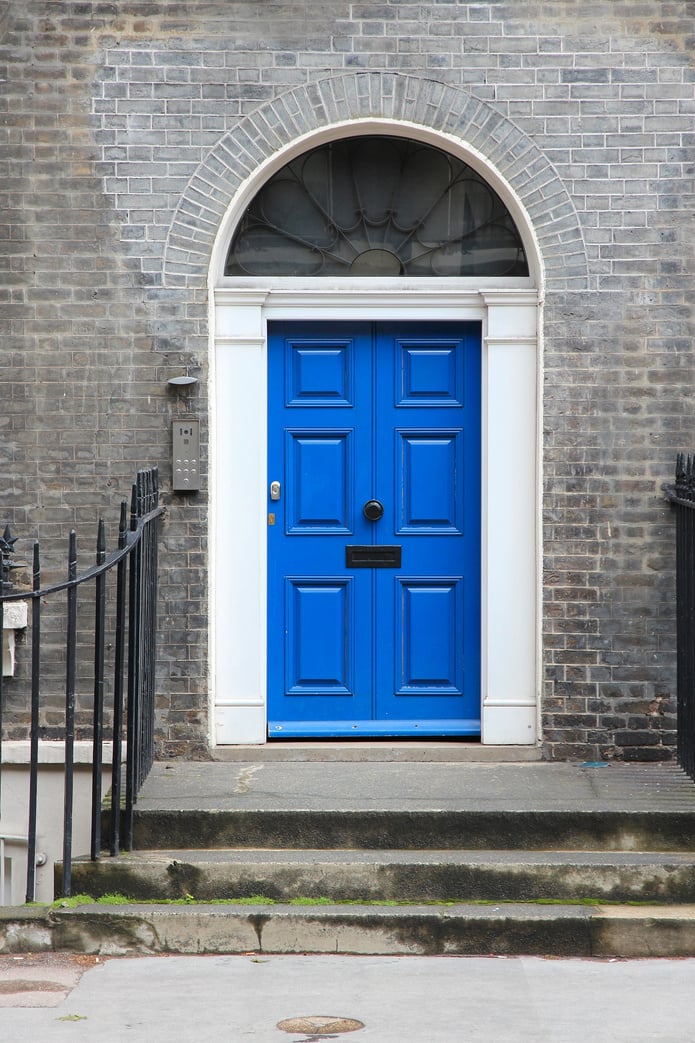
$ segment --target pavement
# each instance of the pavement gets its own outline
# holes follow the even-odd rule
[[[18,1043],[49,1043],[103,1040],[113,1043],[235,1043],[250,1039],[259,1043],[317,1043],[321,1039],[390,1043],[489,1043],[586,1043],[587,1039],[620,1043],[689,1043],[693,1040],[692,1009],[695,960],[618,960],[464,957],[238,956],[181,956],[107,959],[46,956],[0,957],[0,991],[2,1038]],[[277,1026],[287,1019],[303,1019],[288,1031]],[[360,1022],[365,1026],[349,1032],[344,1018]]]

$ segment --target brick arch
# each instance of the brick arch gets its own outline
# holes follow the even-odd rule
[[[526,211],[537,241],[548,289],[585,289],[588,284],[586,253],[578,217],[571,198],[553,165],[526,134],[488,103],[460,89],[418,76],[371,72],[360,72],[331,77],[294,89],[256,109],[218,142],[191,178],[175,212],[166,243],[163,274],[165,288],[203,288],[207,283],[211,256],[217,233],[238,190],[260,165],[291,143],[331,126],[363,119],[399,121],[453,138],[476,153],[505,179]]]

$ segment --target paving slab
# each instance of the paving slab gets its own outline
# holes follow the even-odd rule
[[[296,956],[194,956],[112,959],[87,971],[73,990],[54,1010],[6,1009],[2,1015],[3,1036],[15,1043],[107,1040],[111,1043],[169,1043],[173,1040],[248,1040],[257,1043],[305,1043],[313,1037],[304,1032],[285,1033],[276,1026],[287,1019],[322,1015],[356,1019],[365,1025],[360,1030],[324,1037],[359,1043],[401,1043],[418,1040],[432,1043],[574,1043],[610,1039],[612,1043],[676,1043],[692,1039],[692,983],[695,978],[695,960],[622,961],[515,958]]]

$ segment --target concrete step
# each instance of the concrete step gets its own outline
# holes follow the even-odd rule
[[[184,850],[136,851],[117,858],[77,859],[72,865],[72,893],[100,897],[114,893],[136,900],[169,900],[189,897],[201,901],[262,897],[278,902],[306,898],[339,901],[521,901],[548,900],[575,901],[588,899],[614,902],[633,901],[695,903],[695,864],[692,855],[675,852],[524,852],[504,850],[468,851],[435,850],[421,851],[396,850],[384,851],[231,849],[223,850]]]
[[[413,850],[516,850],[695,851],[695,802],[688,808],[592,810],[481,809],[401,808],[255,808],[247,809],[165,808],[136,808],[134,823],[134,845],[136,849],[206,849],[241,847],[258,848],[351,849],[384,850],[402,847]],[[108,821],[104,822],[104,833],[107,837]]]
[[[75,908],[35,907],[0,908],[0,953],[63,951],[109,955],[172,953],[290,953],[468,955],[546,955],[584,957],[664,957],[695,956],[695,906],[591,906],[515,904],[387,907],[366,905],[298,907],[286,905],[235,906],[221,905],[132,905],[86,905]]]
[[[679,769],[597,764],[483,764],[380,761],[267,761],[260,759],[227,763],[157,763],[144,785],[135,811],[135,851],[116,859],[73,863],[72,893],[126,894],[143,903],[14,911],[0,915],[0,945],[37,951],[42,947],[97,953],[178,952],[274,952],[510,954],[593,956],[695,956],[695,788]],[[146,899],[178,899],[178,904],[143,904]],[[261,904],[229,902],[261,894]]]
[[[255,761],[211,762],[156,762],[141,789],[135,811],[135,848],[261,848],[450,849],[695,851],[695,784],[675,765],[544,763],[488,763],[395,761],[269,760],[263,748]]]

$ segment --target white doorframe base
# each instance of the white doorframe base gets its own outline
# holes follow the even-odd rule
[[[445,290],[437,280],[382,280],[377,291],[370,280],[293,280],[253,286],[249,280],[226,280],[212,292],[210,321],[213,371],[211,538],[212,745],[266,743],[267,322],[272,319],[480,321],[482,328],[482,474],[481,525],[482,547],[481,649],[482,743],[491,745],[534,744],[538,735],[539,584],[538,517],[539,294],[524,279],[483,287],[468,280],[447,280]]]

